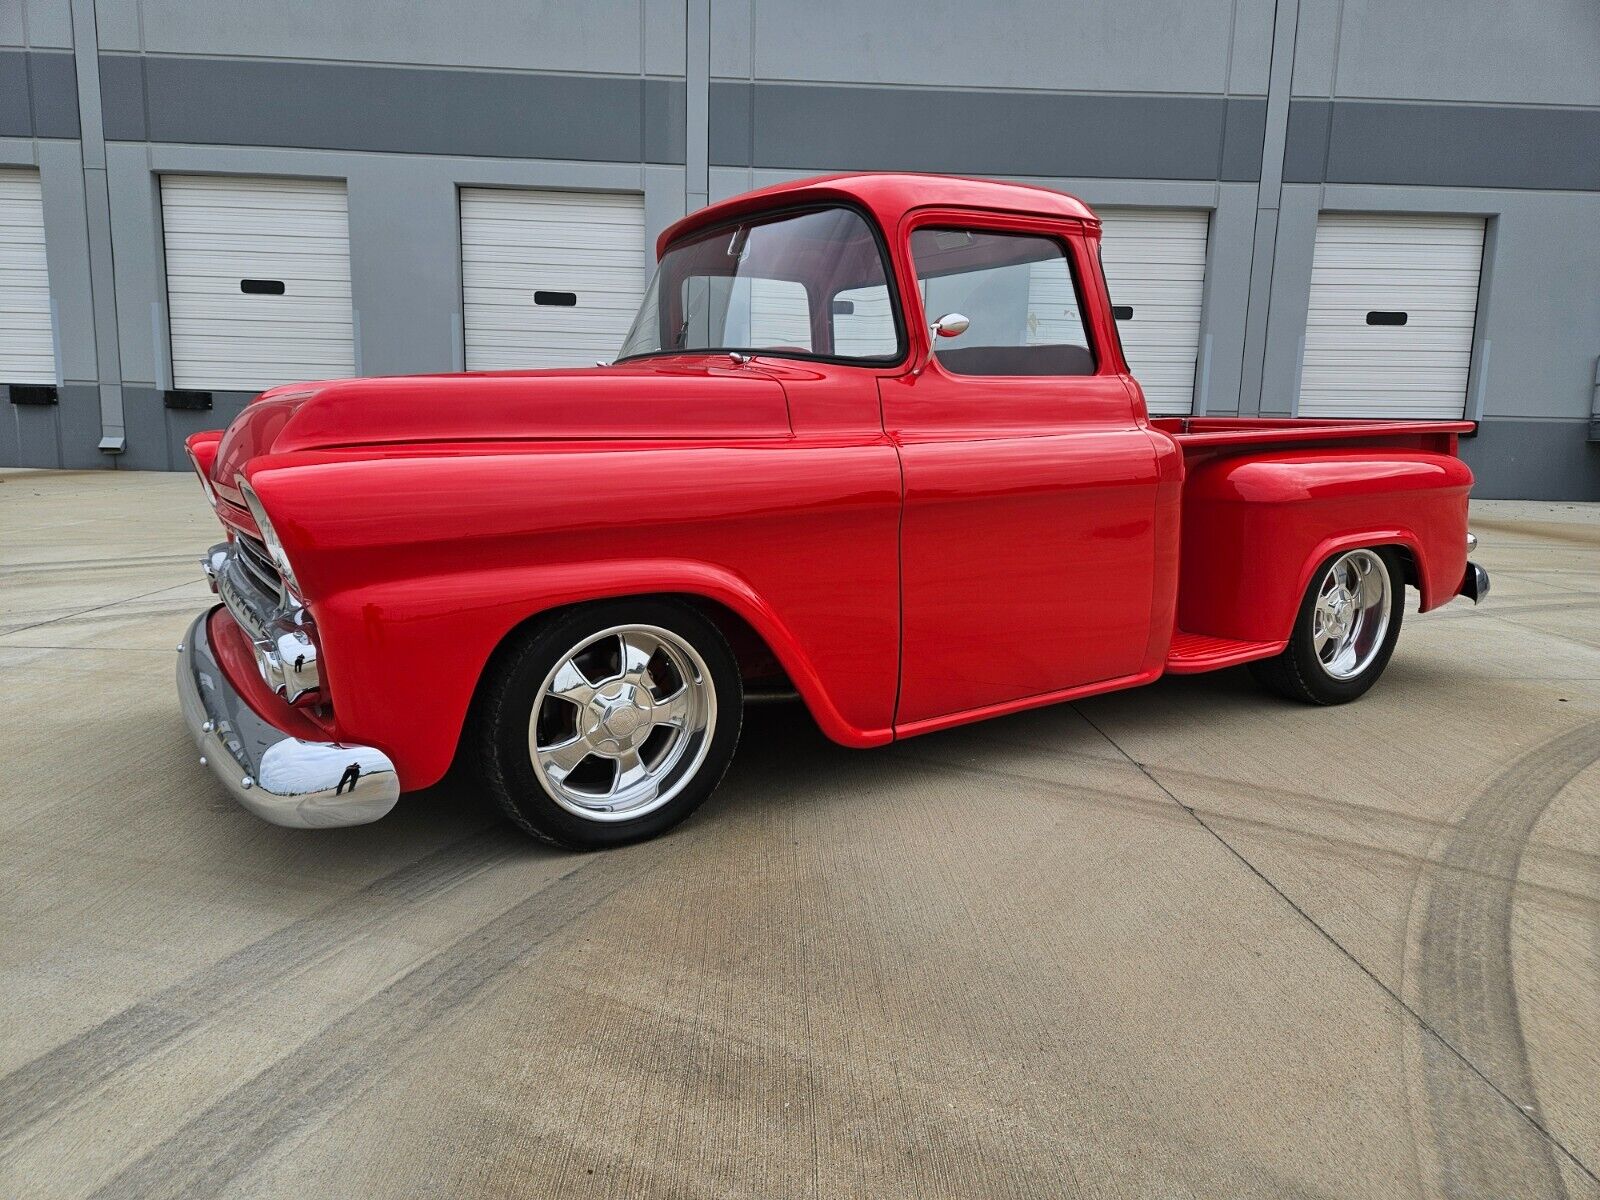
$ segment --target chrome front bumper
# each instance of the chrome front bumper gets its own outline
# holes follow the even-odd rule
[[[178,651],[177,684],[184,720],[201,753],[201,762],[208,765],[241,805],[270,823],[293,828],[322,828],[370,823],[386,815],[396,804],[400,790],[393,762],[378,749],[349,744],[303,740],[285,733],[254,713],[222,672],[211,646],[207,629],[210,611],[196,617]]]

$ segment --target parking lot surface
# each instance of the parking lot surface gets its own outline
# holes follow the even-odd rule
[[[557,852],[524,840],[460,782],[404,798],[392,816],[367,827],[304,833],[265,825],[235,806],[196,759],[173,695],[174,643],[208,596],[196,560],[217,533],[194,479],[179,474],[0,472],[0,1138],[0,1196],[682,1196],[835,1197],[1600,1196],[1600,506],[1477,502],[1473,522],[1495,590],[1486,604],[1407,616],[1395,660],[1371,695],[1337,710],[1301,707],[1257,691],[1244,671],[1186,678],[861,752],[826,743],[798,705],[754,707],[726,785],[695,818],[663,840],[594,856]]]

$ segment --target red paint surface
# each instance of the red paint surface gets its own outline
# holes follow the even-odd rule
[[[196,434],[189,446],[221,492],[224,522],[252,530],[233,481],[244,473],[274,520],[318,626],[332,707],[326,735],[388,752],[408,789],[436,782],[453,757],[474,690],[490,655],[518,625],[561,605],[612,596],[667,592],[698,597],[736,613],[764,640],[829,736],[856,747],[1153,679],[1165,669],[1209,670],[1282,645],[1311,572],[1326,555],[1352,545],[1397,544],[1415,555],[1425,608],[1449,600],[1463,572],[1468,470],[1453,454],[1464,422],[1345,422],[1201,418],[1151,421],[1119,355],[1098,262],[1099,223],[1081,203],[1046,189],[926,176],[847,176],[784,185],[722,203],[677,223],[661,241],[739,214],[815,201],[853,201],[881,226],[905,309],[910,354],[892,367],[830,364],[772,356],[735,366],[726,355],[676,355],[593,369],[334,381],[273,389],[251,404],[224,435]],[[917,224],[952,222],[1051,234],[1067,245],[1083,281],[1083,310],[1101,365],[1093,377],[959,378],[932,361],[907,245]],[[247,651],[216,631],[230,679],[255,672]]]

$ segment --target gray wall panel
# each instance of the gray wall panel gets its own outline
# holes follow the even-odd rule
[[[29,94],[27,60],[25,51],[0,49],[0,136],[19,137],[31,137],[33,133],[31,98]]]
[[[1329,132],[1334,102],[1326,100],[1294,100],[1289,109],[1283,172],[1285,182],[1320,182],[1326,178]]]
[[[1548,189],[1600,189],[1600,109],[1394,103],[1340,100],[1328,101],[1299,101],[1291,107],[1291,132],[1297,140],[1286,157],[1286,178],[1294,182],[1392,183],[1409,185]]]
[[[170,459],[166,429],[166,415],[161,394],[152,388],[125,386],[122,390],[127,436],[127,447],[117,458],[117,469],[148,470],[171,470],[174,465]]]
[[[684,162],[686,155],[687,102],[685,85],[682,81],[651,78],[643,81],[643,147],[642,158],[643,162],[670,164]]]
[[[1260,415],[1283,416],[1292,413],[1299,382],[1300,359],[1307,314],[1316,225],[1322,202],[1321,189],[1299,185],[1283,186],[1271,245],[1258,248],[1257,254],[1270,254],[1272,267],[1267,295],[1261,298],[1267,304],[1267,322],[1257,391]]]
[[[1265,95],[1268,90],[1274,39],[1274,19],[1276,0],[1232,0],[1232,38],[1230,52],[1228,90],[1235,95]],[[1126,52],[1136,55],[1142,53],[1142,45],[1137,43]]]
[[[1451,0],[1450,4],[1396,3],[1392,0],[1343,0],[1338,18],[1337,94],[1346,97],[1600,106],[1600,70],[1595,69],[1600,42],[1600,7],[1591,0],[1541,0],[1536,4],[1508,3],[1504,0]],[[1304,9],[1327,9],[1341,0],[1301,0]],[[1325,45],[1306,46],[1307,55],[1328,53]],[[1306,86],[1322,82],[1322,77],[1308,72]],[[1330,94],[1331,87],[1313,87],[1313,94]]]
[[[57,411],[57,426],[60,443],[59,451],[62,466],[69,469],[113,469],[117,464],[117,458],[101,453],[98,448],[102,426],[99,388],[91,385],[65,385],[59,390],[60,402]]]
[[[642,0],[640,7],[640,34],[643,44],[643,63],[641,69],[646,75],[683,75],[687,51],[687,25],[684,0]]]
[[[1262,100],[1250,98],[1231,98],[1226,102],[1224,134],[1218,178],[1226,182],[1254,181],[1260,178],[1266,123],[1266,105]]]
[[[1339,31],[1340,13],[1344,0],[1300,0],[1293,60],[1293,95],[1298,96],[1331,96],[1333,92],[1333,79]]]
[[[0,136],[64,138],[77,137],[79,130],[76,76],[71,52],[51,50],[8,50],[0,50]]]
[[[643,49],[647,36],[638,0],[586,0],[579,4],[531,4],[523,0],[453,0],[449,3],[397,5],[387,0],[230,0],[116,0],[117,4],[132,8],[138,2],[144,44],[106,44],[106,48],[192,55],[247,55],[266,58],[409,64],[421,61],[447,66],[635,74],[644,70]],[[661,25],[672,26],[674,5],[652,5],[650,14]]]
[[[1471,495],[1477,498],[1507,498],[1600,501],[1600,443],[1586,441],[1586,422],[1548,420],[1489,419],[1482,423],[1477,436],[1461,440],[1461,456],[1472,468],[1477,479]]]
[[[59,443],[58,406],[20,406],[7,404],[12,410],[17,448],[17,465],[38,468],[59,468],[62,464]]]
[[[94,0],[96,21],[97,46],[101,50],[124,50],[135,51],[143,48],[140,33],[140,14],[141,0]]]
[[[743,78],[751,75],[751,37],[752,23],[751,0],[711,0],[710,23],[710,72],[715,77]]]
[[[11,405],[4,395],[0,395],[0,466],[13,466],[20,465],[20,428],[15,406]],[[0,389],[1,393],[7,389]]]
[[[835,166],[842,169],[945,170],[969,174],[1018,174],[1121,178],[1222,179],[1224,126],[1231,107],[1241,140],[1260,124],[1251,109],[1263,106],[1260,100],[999,92],[970,92],[914,88],[878,88],[758,83],[753,85],[722,81],[713,90],[711,143],[719,165],[789,168]],[[749,112],[751,162],[735,160],[744,112]],[[741,90],[750,96],[747,108],[739,102]]]
[[[0,46],[30,46],[34,48],[69,48],[72,44],[72,24],[69,0],[5,0],[0,6]]]
[[[145,84],[144,61],[141,56],[120,54],[103,54],[98,57],[98,69],[101,87],[104,137],[108,140],[144,140],[148,135],[145,114]]]
[[[896,0],[864,5],[855,0],[753,0],[754,74],[758,79],[875,84],[931,84],[955,87],[1222,94],[1228,87],[1229,39],[1235,24],[1235,0],[1195,0],[1181,5],[1162,0],[1123,0],[1119,3],[1065,6],[1045,0],[1022,0],[994,13],[964,0]],[[1270,3],[1248,0],[1238,5],[1246,25],[1270,18]]]
[[[81,145],[74,141],[49,140],[36,143],[44,204],[47,270],[56,326],[57,374],[67,383],[97,384],[96,327],[90,260],[88,201]]]
[[[149,139],[162,142],[295,147],[413,153],[633,162],[644,161],[647,149],[671,161],[682,160],[682,134],[652,126],[654,144],[646,146],[646,104],[680,104],[670,96],[682,83],[629,77],[462,71],[297,62],[274,62],[148,56],[142,57]],[[122,96],[132,93],[125,63],[111,68]]]
[[[72,138],[79,136],[79,116],[77,80],[72,56],[66,53],[33,51],[28,54],[28,69],[35,136],[49,138]]]

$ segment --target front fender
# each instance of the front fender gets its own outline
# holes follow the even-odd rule
[[[499,567],[463,575],[423,576],[336,593],[317,602],[317,617],[333,706],[341,735],[376,746],[391,757],[406,790],[429,786],[443,776],[454,756],[478,682],[495,649],[519,626],[538,615],[572,604],[632,595],[678,594],[720,603],[746,621],[767,643],[825,734],[844,745],[864,747],[891,741],[891,729],[860,729],[847,720],[804,646],[775,609],[749,583],[725,568],[689,560],[658,559]]]
[[[899,466],[893,446],[876,440],[857,444],[756,443],[722,446],[557,445],[417,448],[282,456],[252,466],[248,475],[284,543],[319,631],[337,733],[390,755],[406,789],[432,784],[450,764],[484,665],[506,635],[533,616],[572,603],[627,595],[683,593],[726,606],[763,637],[828,736],[850,745],[872,745],[890,738],[899,644],[898,575]]]

